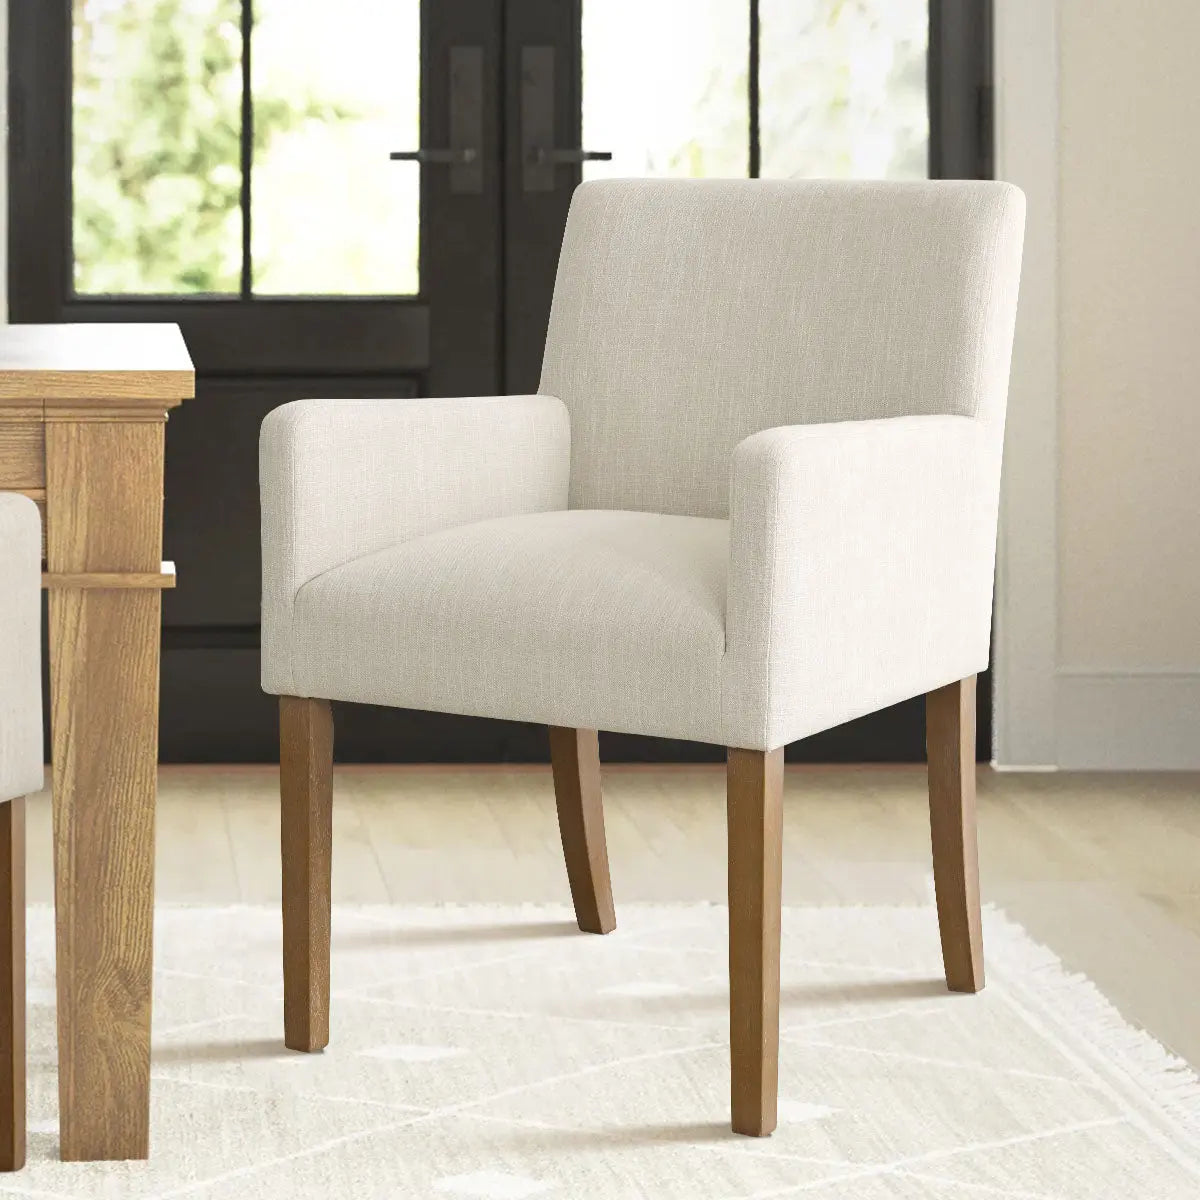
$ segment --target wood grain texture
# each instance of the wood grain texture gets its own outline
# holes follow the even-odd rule
[[[26,1156],[26,952],[25,937],[26,907],[25,890],[26,850],[24,797],[0,805],[0,1172],[20,1171]]]
[[[60,1154],[66,1160],[146,1158],[149,1147],[149,1080],[160,617],[161,591],[55,589],[49,592],[49,612],[59,1029]],[[47,426],[47,567],[50,574],[153,573],[161,563],[163,432],[162,424],[55,423]]]
[[[40,489],[45,484],[45,449],[44,428],[41,409],[0,408],[0,490]]]
[[[167,324],[13,325],[0,328],[0,400],[77,401],[89,408],[102,408],[114,404],[127,408],[146,407],[160,411],[194,396],[194,368],[178,326]]]
[[[783,748],[766,752],[730,748],[728,752],[727,789],[730,1014],[732,1131],[751,1136],[768,1136],[777,1125],[782,858]]]
[[[53,574],[134,573],[155,574],[161,571],[164,426],[159,423],[82,423],[56,422],[47,424],[47,571]]]
[[[139,572],[101,572],[53,574],[44,571],[42,578],[42,588],[47,589],[63,588],[86,589],[115,589],[119,590],[145,588],[156,589],[174,589],[177,583],[174,562],[162,562],[160,571],[151,573]]]
[[[332,790],[333,724],[329,701],[281,696],[280,701],[280,774],[285,1045],[290,1049],[309,1052],[323,1049],[329,1042],[330,942],[332,872]]]
[[[552,770],[559,826],[569,883],[579,928],[587,933],[606,934],[616,928],[605,834],[597,731],[550,726],[549,730]]]
[[[984,986],[984,977],[976,831],[975,742],[976,680],[974,676],[928,693],[926,702],[929,805],[937,909],[947,986],[953,991],[976,992]]]

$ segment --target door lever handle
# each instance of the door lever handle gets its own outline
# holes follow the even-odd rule
[[[458,166],[474,164],[478,159],[478,151],[472,147],[457,149],[436,149],[426,148],[410,151],[392,151],[389,156],[391,161],[414,161],[421,164]]]
[[[391,161],[410,161],[425,165],[443,165],[449,168],[445,184],[451,194],[482,194],[484,190],[484,119],[484,49],[477,45],[454,45],[449,48],[448,95],[448,125],[445,136],[448,146],[434,148],[423,147],[413,150],[394,151],[390,155]],[[422,178],[422,191],[428,180]],[[441,137],[440,132],[430,136]]]
[[[558,119],[559,94],[555,84],[556,68],[556,49],[552,46],[525,45],[520,50],[520,162],[523,192],[555,192],[561,186],[563,198],[568,194],[566,173],[555,170],[560,165],[577,165],[587,162],[613,160],[612,152],[559,147],[561,141],[573,141],[579,137],[578,126],[571,130]]]
[[[592,161],[611,161],[614,153],[607,151],[590,151],[579,149],[569,149],[536,147],[530,151],[529,161],[532,165],[541,166],[563,164],[575,164]]]

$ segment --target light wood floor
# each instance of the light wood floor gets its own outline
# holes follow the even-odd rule
[[[1200,1067],[1200,775],[998,774],[984,768],[979,777],[981,866],[985,899],[1002,907],[1074,969],[1089,975],[1129,1018]],[[569,895],[558,842],[549,767],[351,767],[338,769],[335,785],[335,900],[343,902],[568,901]],[[796,767],[786,774],[784,903],[913,903],[929,897],[929,850],[923,767]],[[163,768],[160,778],[157,894],[161,902],[276,903],[279,898],[277,769],[255,767]],[[605,767],[607,829],[618,921],[622,902],[725,899],[724,775],[720,767]],[[29,889],[31,904],[52,900],[49,800],[43,792],[29,804]]]

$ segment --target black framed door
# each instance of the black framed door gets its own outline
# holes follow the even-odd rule
[[[276,705],[258,689],[257,428],[270,408],[302,396],[405,398],[535,391],[561,234],[572,190],[581,177],[604,174],[977,176],[990,174],[988,0],[695,0],[340,0],[338,5],[279,0],[10,0],[9,302],[12,321],[177,321],[198,366],[197,398],[173,414],[168,430],[165,540],[180,569],[179,589],[164,596],[161,754],[166,761],[273,761]],[[346,706],[338,710],[338,756],[347,761],[495,761],[545,758],[544,731],[520,725]],[[913,702],[793,746],[788,756],[814,760],[898,760],[923,758],[923,711]],[[714,748],[612,736],[608,758],[717,759]],[[990,744],[989,688],[981,685],[980,747]],[[863,60],[877,65],[865,82],[854,76]]]

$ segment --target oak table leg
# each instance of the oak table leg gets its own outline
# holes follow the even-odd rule
[[[927,694],[927,746],[929,797],[935,890],[946,981],[951,991],[976,992],[984,986],[975,804],[975,726],[976,678],[972,676]]]
[[[63,1160],[138,1159],[148,1157],[154,853],[161,594],[157,587],[51,586],[49,600],[59,1055],[60,1150]],[[51,576],[78,578],[90,572],[154,574],[161,564],[163,420],[47,420],[47,568]]]
[[[605,837],[597,731],[551,726],[549,730],[552,768],[559,825],[569,883],[579,928],[587,933],[608,934],[616,925]]]
[[[727,780],[729,951],[732,1131],[752,1136],[768,1136],[777,1125],[781,913],[783,749],[764,752],[730,748],[728,754]]]
[[[285,1044],[289,1049],[310,1052],[323,1049],[329,1042],[332,837],[332,785],[333,729],[330,703],[326,700],[280,696],[280,768],[284,998],[285,1004]]]
[[[25,947],[26,904],[25,895],[25,799],[17,798],[0,805],[0,1172],[18,1171],[24,1166],[26,1154],[26,1044],[25,1011],[26,1002]]]

